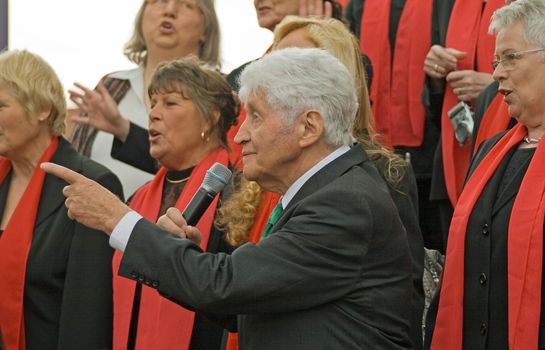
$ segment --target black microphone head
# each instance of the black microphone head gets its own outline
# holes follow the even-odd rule
[[[222,191],[222,190],[228,183],[232,174],[232,173],[228,168],[221,164],[216,162],[207,172],[204,179],[201,187],[208,191],[216,194]]]

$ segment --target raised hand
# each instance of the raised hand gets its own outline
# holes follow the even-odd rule
[[[95,128],[112,134],[117,138],[124,142],[128,134],[130,126],[130,122],[120,114],[117,104],[101,81],[95,90],[90,89],[78,83],[73,84],[81,91],[69,90],[69,97],[80,109],[84,113],[72,117],[71,121],[80,124],[89,125]]]
[[[324,19],[332,17],[333,7],[331,3],[323,0],[300,0],[299,12],[299,16],[306,17],[311,17]]]

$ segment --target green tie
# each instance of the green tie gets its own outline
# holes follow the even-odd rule
[[[281,200],[280,200],[271,213],[267,222],[266,226],[263,231],[262,235],[260,239],[266,238],[268,234],[273,225],[277,222],[281,215],[283,210]]]

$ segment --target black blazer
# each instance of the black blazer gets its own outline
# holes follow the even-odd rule
[[[104,349],[112,347],[112,275],[111,260],[113,251],[109,246],[107,237],[104,233],[90,229],[68,218],[62,189],[68,184],[52,175],[47,174],[45,178],[27,264],[24,303],[26,349]],[[122,187],[116,176],[104,167],[78,154],[67,141],[61,138],[58,148],[51,161],[72,169],[98,182],[120,197],[123,196]],[[6,198],[1,201],[3,207]]]
[[[189,305],[197,309],[220,314],[239,313],[239,346],[244,349],[410,349],[410,341],[408,336],[411,290],[411,276],[410,259],[404,231],[385,184],[361,147],[357,146],[315,174],[298,192],[287,207],[267,238],[256,245],[246,244],[234,251],[232,255],[203,253],[198,246],[187,240],[178,239],[145,220],[140,220],[135,227],[124,253],[119,272],[123,276],[133,279],[144,278],[155,284],[162,295],[182,305]]]
[[[476,203],[467,225],[465,260],[465,274],[464,295],[471,297],[464,298],[464,318],[463,339],[464,349],[499,349],[508,349],[508,336],[507,332],[508,318],[507,305],[508,301],[507,250],[507,230],[512,209],[521,181],[526,169],[521,167],[506,186],[504,192],[498,193],[498,188],[503,180],[503,173],[516,149],[516,147],[509,152],[487,184]],[[426,322],[426,349],[430,346],[438,310],[440,291],[439,289],[431,303]],[[468,178],[472,174],[477,166],[496,143],[505,133],[505,131],[483,142],[473,160],[470,168]],[[540,323],[538,349],[545,349],[545,325],[542,317]],[[542,289],[541,316],[545,305],[544,294]]]

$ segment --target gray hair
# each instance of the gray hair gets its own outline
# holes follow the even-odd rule
[[[203,14],[205,30],[203,35],[204,39],[199,48],[199,59],[214,67],[220,67],[220,29],[218,20],[214,5],[214,0],[196,0],[199,8]],[[142,21],[144,11],[147,5],[147,1],[143,1],[141,6],[135,18],[133,32],[131,37],[125,45],[124,52],[125,56],[132,62],[138,64],[145,64],[147,59],[147,48],[142,31]]]
[[[517,0],[495,11],[492,17],[489,31],[491,34],[496,33],[508,26],[518,23],[521,23],[524,27],[524,39],[529,43],[534,44],[540,47],[545,47],[545,0]],[[545,59],[545,52],[540,52],[542,58]]]
[[[288,48],[283,50],[274,51],[263,58],[248,65],[241,75],[240,80],[241,87],[239,93],[241,100],[246,103],[250,97],[261,91],[266,95],[268,105],[282,116],[285,125],[291,125],[297,117],[306,110],[314,109],[319,111],[324,120],[324,141],[331,146],[349,145],[353,140],[352,133],[353,125],[358,106],[354,79],[340,61],[323,49],[311,48]]]

